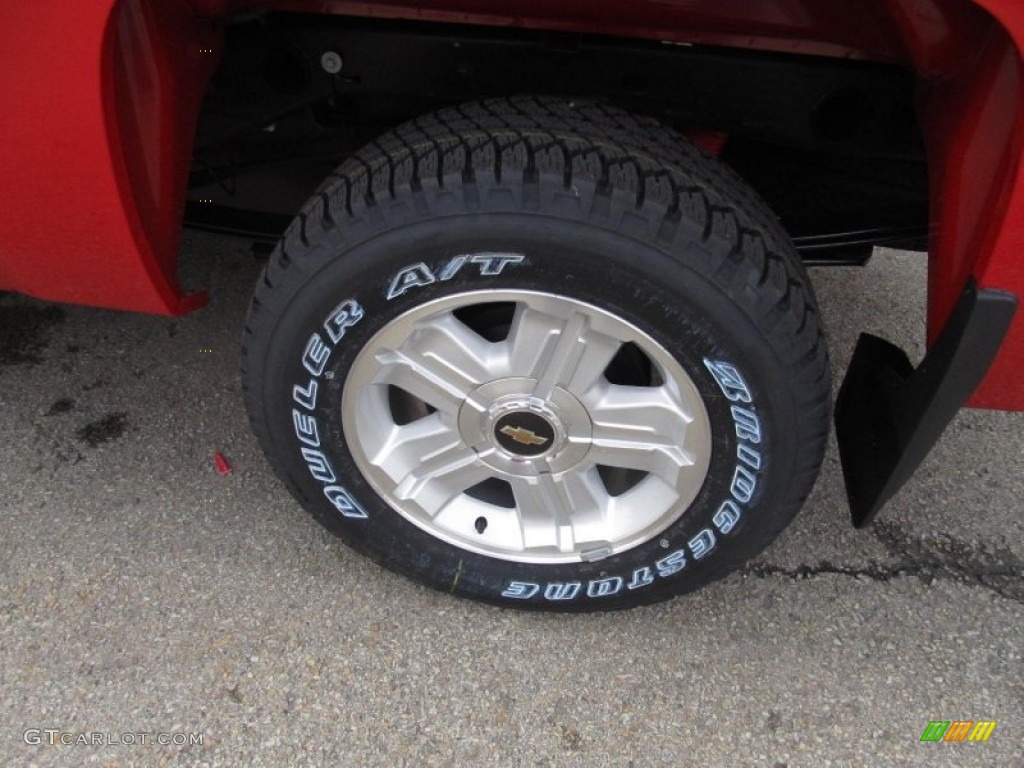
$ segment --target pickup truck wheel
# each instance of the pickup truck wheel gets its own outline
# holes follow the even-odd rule
[[[664,599],[720,578],[763,549],[794,516],[813,484],[823,454],[831,403],[827,356],[812,290],[787,238],[756,196],[732,172],[661,124],[593,104],[526,98],[465,105],[415,120],[378,139],[341,166],[306,206],[280,243],[252,300],[245,336],[243,376],[252,425],[275,471],[305,508],[358,551],[427,585],[471,598],[521,608],[574,611],[620,608]]]

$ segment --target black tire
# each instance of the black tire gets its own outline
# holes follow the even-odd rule
[[[412,121],[377,140],[344,163],[303,209],[275,251],[252,300],[244,338],[243,379],[252,426],[274,470],[307,511],[359,552],[424,584],[470,598],[518,608],[579,611],[621,608],[664,600],[720,578],[763,550],[791,520],[809,494],[823,457],[831,400],[827,352],[810,284],[788,238],[757,196],[728,169],[660,123],[596,105],[547,99],[518,98],[465,105]],[[346,378],[362,347],[394,319],[429,302],[480,289],[551,292],[601,308],[644,331],[677,361],[699,390],[710,423],[711,447],[707,474],[696,497],[663,532],[608,556],[588,562],[522,562],[477,553],[432,536],[386,503],[358,468],[340,416]],[[486,262],[455,269],[452,258],[495,253],[521,255],[519,262]]]

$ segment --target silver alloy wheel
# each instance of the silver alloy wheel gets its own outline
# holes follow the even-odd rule
[[[695,384],[675,359],[654,339],[630,323],[596,306],[547,292],[487,290],[462,293],[423,304],[392,320],[361,349],[347,376],[342,404],[343,429],[356,465],[378,494],[398,513],[428,533],[458,547],[495,558],[528,563],[565,563],[597,560],[626,550],[658,535],[680,517],[696,497],[708,472],[712,443],[709,417]],[[459,318],[468,308],[515,305],[501,339],[490,341]],[[612,383],[605,374],[625,347],[648,373],[643,383]]]

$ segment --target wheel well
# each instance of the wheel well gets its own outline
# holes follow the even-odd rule
[[[228,24],[223,60],[206,96],[197,135],[189,208],[191,223],[273,236],[342,158],[398,123],[442,107],[477,99],[529,93],[595,100],[660,119],[682,131],[709,130],[728,136],[722,157],[762,194],[807,255],[841,259],[846,254],[834,245],[862,240],[881,242],[896,235],[912,246],[927,229],[927,176],[923,146],[913,107],[914,76],[899,65],[666,43],[558,32],[372,20],[285,13],[263,13]]]

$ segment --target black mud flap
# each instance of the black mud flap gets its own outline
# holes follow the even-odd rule
[[[853,524],[859,528],[870,524],[880,509],[909,479],[988,371],[1010,326],[1017,307],[1017,297],[1007,292],[977,288],[972,278],[964,290],[941,333],[918,368],[914,369],[905,353],[891,343],[866,333],[861,335],[836,402],[835,419],[839,447]]]

